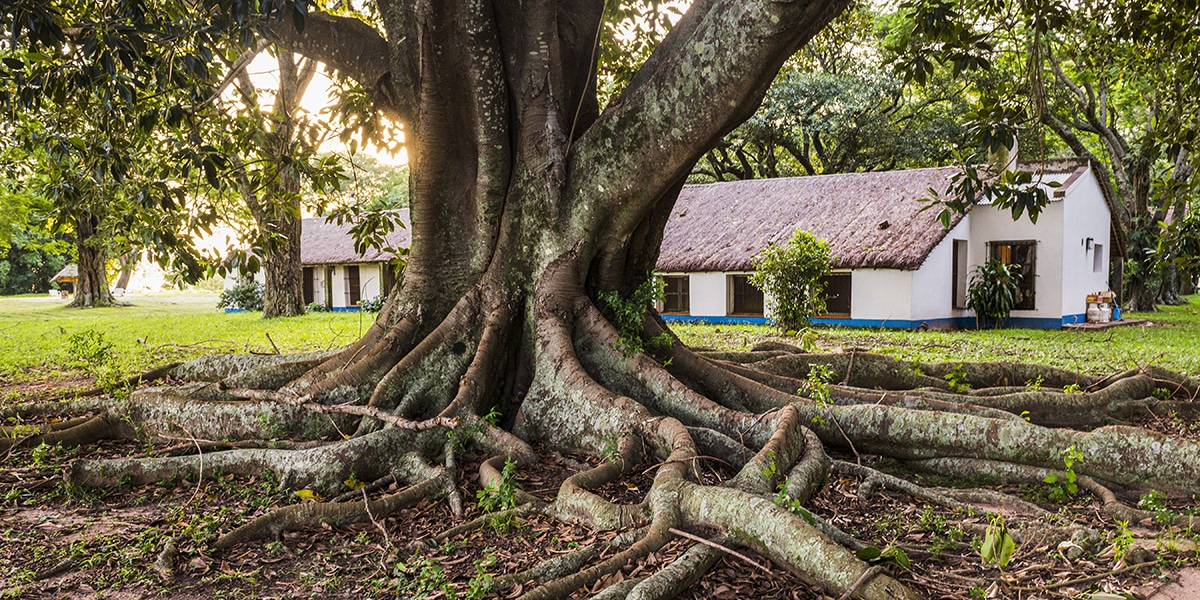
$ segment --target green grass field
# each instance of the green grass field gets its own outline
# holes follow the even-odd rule
[[[217,295],[205,293],[165,293],[127,298],[131,306],[83,310],[66,308],[64,301],[38,296],[0,298],[0,382],[18,383],[58,377],[93,376],[127,376],[159,364],[217,352],[293,352],[334,348],[356,339],[375,315],[352,313],[323,313],[264,321],[257,313],[224,313],[216,308]],[[825,350],[852,347],[888,354],[907,361],[960,361],[1009,360],[1049,364],[1101,375],[1141,364],[1155,364],[1190,373],[1200,372],[1200,323],[1199,296],[1191,296],[1192,306],[1168,307],[1160,313],[1130,316],[1151,319],[1153,326],[1122,327],[1096,332],[1020,330],[929,332],[846,329],[819,329],[818,345]],[[717,326],[676,324],[673,329],[690,345],[725,350],[746,350],[763,339],[787,339],[767,326]]]
[[[66,301],[40,296],[0,297],[0,381],[19,382],[90,372],[101,366],[132,375],[152,366],[216,352],[275,352],[293,352],[327,349],[352,342],[368,326],[375,315],[352,313],[319,313],[290,318],[264,320],[259,313],[225,313],[216,308],[218,295],[208,293],[167,293],[127,297],[130,306],[80,310],[66,307]]]
[[[1052,365],[1093,374],[1105,374],[1144,364],[1155,364],[1187,373],[1200,373],[1200,295],[1188,296],[1191,305],[1164,308],[1160,312],[1125,315],[1131,319],[1148,319],[1152,325],[1119,327],[1098,331],[1008,329],[916,332],[878,329],[818,328],[818,347],[828,350],[852,347],[890,355],[905,361],[1013,361]],[[672,325],[673,330],[689,345],[731,351],[749,350],[756,342],[766,339],[788,340],[769,326],[734,326]]]

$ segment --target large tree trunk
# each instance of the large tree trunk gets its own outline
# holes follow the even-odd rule
[[[80,307],[106,306],[113,303],[106,272],[107,254],[103,240],[98,237],[95,229],[99,223],[99,219],[89,214],[85,214],[76,219],[76,244],[78,256],[77,268],[78,272],[75,287],[75,294],[71,306]]]
[[[914,598],[918,595],[847,550],[859,543],[828,524],[813,523],[769,501],[777,497],[803,504],[822,483],[830,465],[823,447],[887,455],[927,469],[974,470],[973,477],[1045,476],[1071,447],[1086,455],[1077,472],[1126,486],[1189,493],[1200,491],[1200,445],[1127,427],[1099,427],[1111,414],[1123,419],[1146,409],[1155,386],[1167,385],[1182,397],[1194,394],[1200,382],[1172,373],[1139,370],[1100,381],[1070,373],[1043,373],[1006,365],[905,365],[890,359],[855,354],[808,357],[782,346],[748,356],[705,356],[682,346],[653,314],[626,300],[653,269],[667,218],[694,161],[754,110],[784,59],[846,7],[846,1],[698,0],[662,42],[625,91],[601,113],[595,97],[595,40],[605,4],[600,0],[536,3],[486,2],[383,3],[388,42],[362,34],[361,25],[316,15],[284,40],[338,66],[339,56],[385,98],[385,108],[406,123],[411,163],[411,255],[401,284],[362,339],[331,355],[211,357],[172,370],[173,376],[209,384],[138,391],[128,402],[75,405],[101,413],[83,423],[27,436],[15,444],[78,442],[109,436],[151,435],[185,420],[190,439],[255,440],[332,436],[336,441],[281,450],[274,444],[181,457],[76,462],[72,480],[91,485],[138,484],[210,470],[234,474],[273,472],[282,485],[330,494],[352,475],[363,481],[402,481],[412,486],[370,501],[292,504],[222,534],[218,548],[316,523],[376,520],[425,497],[445,497],[451,510],[462,511],[449,433],[491,456],[480,468],[480,486],[498,484],[506,458],[525,466],[540,460],[532,444],[606,457],[602,465],[566,478],[552,503],[519,494],[521,506],[559,519],[630,530],[636,541],[623,550],[554,576],[512,573],[508,586],[532,582],[524,598],[560,598],[658,550],[681,528],[714,529],[727,544],[748,547],[818,583],[834,597]],[[669,598],[713,563],[666,568],[633,589],[633,597]],[[655,481],[639,504],[620,504],[597,494],[603,484],[647,467]],[[738,473],[717,485],[702,485],[692,472],[701,456],[714,457]],[[1047,386],[1074,385],[1095,393],[1072,395],[1010,387],[1045,374]],[[355,34],[352,48],[305,41],[342,24]],[[956,369],[987,394],[954,394],[945,378]],[[808,374],[815,363],[829,366],[831,378],[815,383]],[[382,51],[390,58],[385,71],[371,71]]]

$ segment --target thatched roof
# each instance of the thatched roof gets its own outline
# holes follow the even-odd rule
[[[350,224],[340,225],[333,223],[327,223],[323,217],[304,219],[302,224],[301,247],[301,261],[302,265],[353,264],[390,261],[394,257],[393,253],[370,249],[363,256],[355,252],[353,237],[349,234]],[[400,218],[406,227],[398,228],[387,236],[389,246],[397,248],[409,247],[411,241],[409,213],[407,209],[401,209]]]
[[[63,267],[51,280],[52,282],[59,283],[74,283],[78,278],[78,269],[76,264],[70,264]]]
[[[937,221],[938,209],[920,211],[931,190],[944,191],[959,167],[943,167],[900,171],[860,173],[728,182],[685,186],[667,223],[657,269],[666,272],[724,271],[752,270],[751,257],[770,243],[786,243],[797,229],[807,230],[830,244],[834,268],[866,268],[917,269],[948,231]],[[952,227],[963,217],[955,214],[951,223]]]

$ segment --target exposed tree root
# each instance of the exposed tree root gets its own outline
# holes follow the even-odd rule
[[[336,496],[333,502],[305,502],[276,509],[228,531],[215,542],[218,549],[324,523],[336,526],[379,519],[423,500],[445,498],[455,515],[464,507],[454,478],[456,449],[472,448],[491,457],[480,464],[479,486],[501,486],[508,459],[523,469],[541,460],[529,441],[604,458],[564,479],[549,503],[517,489],[504,515],[541,514],[558,520],[623,531],[611,541],[591,545],[495,580],[496,590],[527,589],[524,598],[563,598],[656,551],[688,529],[711,532],[659,571],[611,586],[598,597],[671,598],[693,585],[724,553],[748,561],[740,549],[749,549],[840,598],[917,598],[892,575],[853,556],[865,544],[816,516],[811,523],[772,501],[800,507],[822,488],[830,471],[859,478],[862,499],[884,488],[957,512],[1002,511],[1017,520],[1035,521],[1047,512],[1041,507],[993,490],[929,488],[853,462],[831,461],[825,448],[896,458],[919,470],[959,477],[1036,484],[1053,472],[1063,475],[1063,453],[1073,447],[1086,458],[1074,465],[1080,487],[1099,498],[1109,519],[1142,522],[1157,515],[1122,503],[1111,486],[1200,493],[1200,445],[1122,425],[1094,428],[1113,416],[1132,418],[1163,403],[1161,388],[1170,389],[1172,406],[1190,408],[1196,379],[1146,367],[1102,379],[1028,365],[909,364],[861,352],[809,356],[786,344],[764,344],[751,353],[696,353],[676,343],[649,354],[624,352],[622,335],[577,287],[549,275],[529,320],[528,345],[515,355],[506,350],[520,333],[512,306],[480,283],[435,323],[410,313],[390,315],[391,327],[376,326],[362,341],[334,353],[295,356],[213,357],[172,368],[171,375],[200,383],[138,390],[127,400],[92,399],[18,407],[3,414],[28,420],[69,413],[87,416],[42,424],[7,426],[4,445],[84,444],[108,437],[168,442],[151,457],[75,462],[68,475],[74,482],[100,487],[202,477],[209,473],[274,474],[282,486]],[[638,502],[614,502],[600,494],[605,486],[639,472],[654,472],[654,482]],[[1095,538],[1096,533],[1081,528],[1012,528],[1018,540]],[[431,543],[467,534],[497,517],[491,513],[447,530]],[[338,495],[350,474],[371,484],[364,489]],[[517,408],[499,421],[482,418],[496,406]],[[826,365],[835,373],[823,381],[808,376],[813,366]],[[531,362],[527,370],[505,371],[518,354]],[[646,320],[646,338],[665,332],[660,321]],[[380,497],[377,491],[393,481],[408,486]],[[725,478],[715,486],[699,483],[715,471]],[[1072,385],[1087,393],[1068,394],[1050,388]],[[1191,529],[1193,518],[1177,518],[1176,525]],[[1041,376],[1041,388],[1021,384]]]

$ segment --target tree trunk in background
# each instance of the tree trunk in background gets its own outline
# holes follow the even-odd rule
[[[118,260],[120,267],[119,273],[116,281],[113,287],[127,290],[130,279],[140,257],[140,253],[136,251],[131,251],[122,255]]]
[[[75,307],[88,307],[109,305],[113,303],[106,272],[107,254],[102,241],[96,237],[95,229],[100,219],[90,215],[85,215],[78,218],[76,224],[76,232],[78,259],[78,275],[75,285],[75,295],[71,305]]]
[[[271,231],[278,243],[272,245],[264,258],[263,266],[265,275],[264,304],[264,317],[294,316],[305,313],[303,297],[303,281],[300,252],[301,218],[289,211],[284,211],[265,225],[260,224],[260,228]]]

